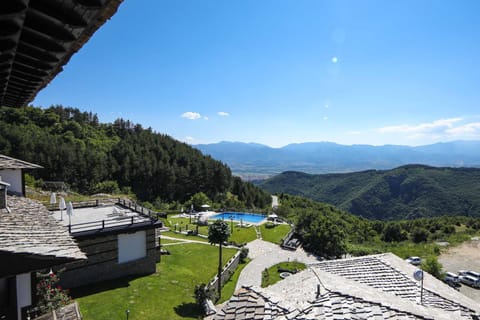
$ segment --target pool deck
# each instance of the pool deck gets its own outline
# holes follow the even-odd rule
[[[179,214],[173,217],[178,217],[189,218],[192,214],[192,217],[198,217],[202,216],[203,217],[207,217],[208,220],[212,220],[215,215],[217,215],[225,213],[235,213],[233,212],[221,212],[209,211],[206,211],[202,212],[197,212],[193,214],[183,213]],[[253,225],[257,226],[262,224],[266,222],[267,220],[267,216],[265,216],[265,218],[260,221],[256,222],[252,222],[243,220],[242,224],[246,226]],[[236,219],[232,220],[235,221],[239,223],[242,221],[238,220],[234,220]],[[243,212],[234,212],[237,213],[245,213]],[[228,221],[231,219],[223,219]],[[261,215],[259,214],[254,214],[257,215]]]
[[[242,212],[220,212],[222,213],[218,213],[218,215],[223,215],[223,217],[217,217],[217,219],[221,219],[225,221],[234,221],[243,225],[260,225],[266,222],[267,217],[266,215],[250,213]],[[252,216],[259,217],[263,217],[263,219],[259,220],[251,221],[248,219]],[[244,219],[238,217],[243,216],[242,215],[248,216]]]

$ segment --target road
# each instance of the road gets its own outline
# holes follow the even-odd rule
[[[272,208],[277,207],[278,207],[279,203],[278,200],[278,196],[271,195],[273,196],[271,196],[272,198]]]
[[[443,265],[443,270],[458,273],[459,270],[471,270],[480,272],[480,240],[476,239],[448,249],[446,252],[441,254],[438,261]],[[480,289],[475,289],[465,285],[460,286],[460,292],[474,300],[480,303]]]

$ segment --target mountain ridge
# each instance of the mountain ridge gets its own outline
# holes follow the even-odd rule
[[[452,215],[480,216],[480,168],[464,168],[436,167],[421,165],[407,165],[389,170],[368,170],[350,173],[310,174],[293,171],[289,171],[260,182],[259,186],[272,193],[284,193],[301,196],[334,205],[341,209],[362,217],[370,219],[391,220]]]
[[[474,140],[458,140],[449,142],[442,142],[420,146],[392,145],[375,146],[363,144],[343,145],[332,142],[317,142],[295,143],[279,148],[273,148],[266,145],[254,143],[231,142],[223,141],[219,143],[192,145],[203,153],[227,164],[234,173],[245,178],[251,177],[264,178],[290,170],[317,174],[337,172],[353,172],[371,169],[386,170],[413,163],[441,167],[480,167],[480,141]]]

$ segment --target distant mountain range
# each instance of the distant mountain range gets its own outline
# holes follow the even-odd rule
[[[371,219],[391,220],[449,215],[480,216],[480,168],[441,168],[418,165],[409,165],[390,170],[369,170],[360,172],[336,174],[320,174],[316,175],[289,171],[260,182],[260,187],[272,193],[283,193],[301,196],[322,202],[329,203],[356,215]]]
[[[383,170],[395,168],[407,164],[420,164],[441,167],[480,167],[480,141],[455,141],[414,147],[397,145],[374,146],[370,145],[344,145],[328,142],[315,142],[291,144],[281,148],[273,148],[262,144],[234,142],[223,142],[212,144],[199,144],[193,146],[206,154],[225,163],[232,169],[233,173],[247,179],[263,179],[285,171],[299,171],[307,173],[331,173],[352,172],[372,169]]]

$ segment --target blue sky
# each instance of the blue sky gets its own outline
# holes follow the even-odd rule
[[[60,104],[98,113],[101,122],[111,122],[121,117],[192,144],[225,141],[257,142],[275,147],[309,141],[329,141],[345,144],[391,144],[420,145],[443,141],[480,138],[480,1],[423,1],[231,0],[125,0],[117,12],[70,61],[63,70],[33,101],[33,105],[47,107],[53,104]]]

